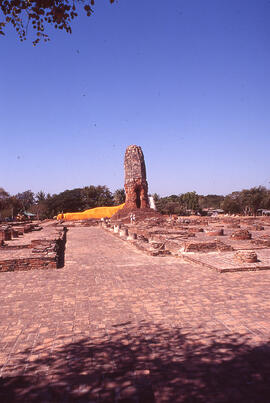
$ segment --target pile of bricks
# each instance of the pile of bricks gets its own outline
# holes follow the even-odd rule
[[[250,232],[246,229],[243,229],[236,231],[231,234],[231,238],[237,240],[247,240],[251,239],[252,236]]]
[[[238,250],[235,255],[235,259],[242,263],[254,263],[258,261],[257,256],[258,255],[254,252],[256,251],[248,250]]]

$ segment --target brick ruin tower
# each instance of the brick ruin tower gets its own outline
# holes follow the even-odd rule
[[[143,152],[140,146],[132,145],[127,147],[125,154],[124,168],[125,168],[125,186],[126,197],[125,208],[131,209],[142,208],[149,208],[148,191],[148,184],[146,178],[146,170]]]

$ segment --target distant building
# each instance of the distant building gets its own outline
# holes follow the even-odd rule
[[[24,212],[21,213],[21,215],[30,220],[33,219],[37,218],[36,217],[36,214],[24,211]]]
[[[206,209],[203,209],[203,212],[207,214],[209,216],[217,216],[223,214],[224,214],[224,210],[222,209],[204,208]]]
[[[257,212],[258,213],[262,215],[269,216],[270,216],[270,210],[264,209],[258,209]]]

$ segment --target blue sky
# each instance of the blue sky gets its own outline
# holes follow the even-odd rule
[[[107,185],[112,191],[124,185],[123,159],[126,147],[132,143],[142,146],[146,162],[149,190],[163,195],[176,194],[194,190],[201,194],[226,194],[232,191],[259,185],[270,186],[270,5],[270,0],[171,0],[167,2],[159,0],[121,0],[111,6],[108,0],[96,0],[95,14],[88,18],[82,15],[74,22],[72,36],[61,31],[49,30],[51,42],[33,47],[30,36],[28,41],[21,43],[11,28],[7,32],[7,36],[1,39],[0,88],[1,186],[12,194],[29,189],[54,193],[69,189],[90,185]]]

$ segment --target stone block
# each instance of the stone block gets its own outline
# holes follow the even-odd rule
[[[130,233],[130,231],[127,239],[133,241],[137,240],[137,234],[135,233]]]
[[[119,232],[119,235],[122,237],[127,237],[128,235],[128,229],[126,228],[121,228]]]

